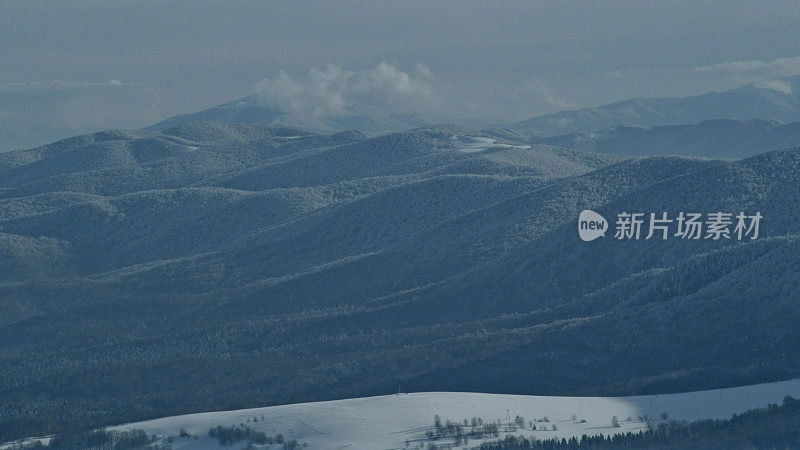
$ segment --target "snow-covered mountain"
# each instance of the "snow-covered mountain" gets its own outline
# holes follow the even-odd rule
[[[774,119],[714,119],[695,124],[654,126],[649,128],[636,125],[620,125],[612,128],[589,133],[577,133],[548,137],[538,137],[525,132],[507,129],[494,129],[487,132],[499,137],[526,142],[530,144],[541,144],[594,152],[619,154],[637,157],[679,155],[713,158],[744,158],[771,150],[787,149],[800,145],[800,122],[785,123]]]
[[[393,113],[363,106],[358,109],[349,106],[343,112],[332,115],[323,115],[297,111],[283,111],[265,106],[259,99],[258,95],[254,94],[244,98],[213,107],[199,112],[179,115],[164,120],[149,127],[154,130],[164,130],[192,122],[208,121],[223,124],[243,123],[270,126],[290,126],[325,132],[332,132],[350,129],[357,129],[372,132],[400,131],[432,124],[432,122],[414,114]]]
[[[518,122],[507,128],[539,136],[551,136],[575,133],[589,133],[621,125],[634,125],[648,127],[664,125],[693,124],[712,119],[740,119],[744,120],[756,118],[775,119],[785,122],[800,122],[800,77],[789,77],[754,83],[735,89],[686,97],[638,98],[595,107],[589,107],[550,114]]]

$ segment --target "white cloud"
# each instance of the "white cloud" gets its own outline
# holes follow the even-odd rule
[[[564,109],[574,107],[574,104],[564,99],[556,93],[556,92],[547,81],[536,78],[528,78],[523,84],[523,92],[526,96],[531,97],[536,101],[545,103],[549,108]]]
[[[782,58],[766,62],[758,60],[750,60],[730,62],[707,66],[691,68],[691,70],[698,73],[706,73],[718,75],[736,77],[744,79],[760,79],[793,76],[800,74],[800,57],[793,57],[789,58]]]
[[[441,101],[431,85],[434,76],[426,66],[419,63],[411,73],[400,70],[391,63],[382,62],[373,68],[359,71],[347,71],[338,66],[330,64],[323,69],[312,68],[304,80],[298,80],[283,72],[274,77],[262,79],[256,86],[256,92],[261,103],[265,106],[285,111],[332,117],[347,115],[350,107],[360,111],[377,108],[397,112],[408,112],[425,113],[436,107]]]
[[[650,74],[668,74],[672,75],[691,74],[698,74],[756,80],[800,75],[800,57],[792,57],[788,58],[782,58],[770,61],[751,60],[735,61],[703,66],[684,68],[650,69],[617,70],[606,74],[611,77],[620,78]]]
[[[662,95],[686,94],[686,87],[691,87],[693,91],[698,92],[728,89],[751,83],[763,82],[770,79],[800,75],[800,57],[779,58],[771,61],[750,60],[734,61],[711,65],[685,68],[647,69],[637,69],[611,72],[604,74],[609,82],[623,85],[631,91],[651,91],[655,85],[673,92],[666,92]],[[780,86],[773,84],[767,88],[785,91],[786,84]]]
[[[619,100],[638,97],[663,96],[682,96],[702,94],[707,92],[731,89],[754,83],[762,87],[784,92],[791,91],[791,87],[784,83],[764,83],[769,80],[800,75],[800,57],[774,59],[770,61],[753,60],[733,61],[710,65],[691,67],[652,69],[621,70],[605,73],[599,77],[606,96],[594,104],[608,103],[610,99]],[[598,79],[587,80],[587,85],[594,85]]]

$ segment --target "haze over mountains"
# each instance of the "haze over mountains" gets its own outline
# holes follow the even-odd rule
[[[635,156],[680,155],[720,158],[741,158],[773,150],[788,148],[800,144],[800,98],[796,94],[800,89],[800,76],[763,81],[727,91],[682,98],[648,98],[628,100],[608,105],[546,115],[513,124],[487,129],[486,132],[494,136],[532,144],[544,144],[579,150]],[[289,126],[324,132],[334,132],[353,129],[374,133],[383,133],[430,125],[432,119],[409,113],[393,113],[385,108],[365,106],[349,107],[340,114],[328,115],[299,111],[289,111],[267,106],[257,93],[247,97],[199,112],[175,116],[148,127],[160,131],[191,122],[206,121],[225,124],[246,123],[268,126]]]
[[[247,123],[269,126],[292,126],[320,132],[333,132],[355,129],[375,133],[398,131],[445,122],[476,128],[489,128],[509,130],[525,136],[546,137],[604,132],[620,125],[651,127],[666,125],[687,125],[717,119],[773,119],[788,123],[800,121],[799,99],[800,77],[769,79],[734,89],[689,97],[651,98],[637,98],[606,105],[558,112],[513,123],[498,124],[498,119],[489,118],[455,119],[464,116],[463,111],[433,111],[428,103],[419,99],[436,96],[432,87],[417,79],[403,79],[407,74],[388,64],[382,63],[372,69],[355,74],[329,69],[314,72],[324,77],[375,75],[376,71],[399,83],[394,88],[399,90],[400,100],[389,94],[375,95],[376,99],[348,91],[351,97],[339,98],[340,92],[327,92],[324,80],[321,85],[303,85],[290,79],[275,78],[262,80],[272,82],[266,94],[261,85],[256,87],[257,93],[201,111],[173,116],[151,125],[150,129],[161,131],[190,122],[207,121],[226,124]],[[96,100],[57,105],[57,111],[50,111],[47,102],[22,115],[0,112],[0,152],[37,145],[80,132],[97,129],[98,113],[93,113],[94,121],[86,119],[79,121],[69,113],[70,109],[102,102]],[[114,81],[90,84],[125,90],[113,99],[112,115],[124,110],[139,111],[140,121],[155,114],[157,98],[154,94],[134,95],[134,85]],[[319,101],[334,102],[336,106],[316,107],[308,102]],[[380,91],[380,86],[358,86],[355,90]],[[15,103],[14,96],[8,102]]]
[[[583,2],[578,9],[564,2],[466,2],[459,0],[384,2],[224,2],[203,0],[51,2],[0,2],[0,391],[0,450],[121,448],[188,449],[411,448],[653,446],[800,446],[800,400],[783,397],[800,391],[800,2]],[[724,420],[732,414],[777,401],[782,404]]]
[[[636,125],[646,127],[666,125],[693,124],[712,119],[739,119],[746,120],[755,118],[776,119],[785,122],[800,122],[800,76],[761,81],[734,89],[687,97],[638,98],[596,107],[590,107],[541,116],[515,123],[507,128],[537,136],[551,136],[575,133],[587,133],[609,128],[619,125]]]
[[[622,101],[607,105],[565,111],[537,117],[497,128],[508,130],[528,136],[543,137],[598,132],[622,125],[650,128],[668,125],[689,125],[720,119],[734,119],[745,121],[752,119],[773,119],[780,122],[800,122],[800,76],[762,81],[730,90],[688,97],[640,98]],[[173,117],[153,125],[151,129],[162,130],[189,122],[206,121],[221,123],[252,123],[264,125],[296,126],[313,130],[331,132],[354,128],[374,132],[397,131],[431,124],[431,119],[419,115],[394,113],[389,109],[360,105],[358,110],[351,106],[341,114],[323,115],[299,111],[289,111],[269,107],[256,94],[202,111]],[[767,122],[745,124],[749,126],[767,127]]]
[[[771,150],[785,149],[800,145],[800,122],[785,123],[772,119],[713,119],[696,124],[682,125],[665,125],[648,128],[635,125],[619,125],[612,128],[590,133],[578,133],[547,137],[540,137],[508,129],[497,129],[486,131],[494,136],[521,141],[531,144],[544,144],[585,151],[620,154],[639,157],[661,155],[681,155],[711,158],[741,158],[755,155]]]
[[[638,158],[569,149],[442,125],[375,136],[356,131],[321,134],[284,126],[190,122],[166,130],[112,131],[72,138],[34,149],[0,154],[0,305],[0,437],[4,440],[79,424],[117,423],[177,413],[390,393],[400,389],[563,394],[636,393],[705,388],[787,378],[800,374],[798,241],[800,190],[800,149],[778,150],[739,161],[702,160],[690,157]],[[619,212],[760,211],[764,217],[759,240],[579,241],[575,228],[577,214],[588,207],[610,218]]]
[[[224,124],[242,123],[257,124],[267,126],[290,126],[325,132],[331,132],[355,129],[372,132],[398,131],[432,124],[430,120],[410,113],[395,113],[377,108],[370,108],[363,105],[359,109],[349,106],[342,113],[331,115],[317,114],[305,111],[290,111],[278,109],[267,106],[260,100],[258,95],[254,94],[247,97],[194,113],[184,114],[168,118],[147,128],[155,130],[164,130],[191,122],[207,121]]]

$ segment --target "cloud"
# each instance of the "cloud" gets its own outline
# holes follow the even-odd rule
[[[747,84],[762,82],[773,79],[800,75],[800,57],[779,58],[771,61],[749,60],[726,62],[712,65],[683,68],[649,69],[638,69],[609,72],[603,75],[607,83],[622,85],[631,91],[653,91],[653,86],[659,86],[661,90],[667,90],[661,95],[668,95],[687,94],[686,87],[691,87],[695,93],[732,88]],[[785,90],[786,85],[774,85],[764,86],[772,89]]]
[[[727,62],[711,65],[686,68],[646,69],[619,70],[607,73],[606,75],[617,78],[621,78],[651,74],[682,75],[688,74],[745,79],[759,80],[800,75],[800,57],[789,57],[770,61],[748,60]]]
[[[782,58],[766,62],[758,60],[750,60],[730,62],[707,66],[691,68],[691,70],[697,73],[704,73],[753,80],[784,77],[800,75],[800,57],[791,57],[789,58]]]
[[[532,97],[534,101],[545,103],[550,108],[564,109],[574,107],[573,103],[566,100],[557,94],[547,81],[536,78],[530,78],[523,82],[522,90],[524,95],[528,97]]]
[[[586,81],[586,85],[596,85],[598,81],[603,88],[604,98],[595,104],[607,103],[609,99],[619,100],[638,97],[665,96],[684,96],[731,89],[754,83],[761,87],[787,92],[787,83],[764,83],[769,80],[800,75],[800,57],[788,57],[768,61],[754,60],[733,61],[704,66],[645,69],[619,70],[603,74]]]
[[[312,68],[305,79],[298,80],[283,72],[274,77],[262,79],[256,86],[256,93],[262,105],[284,111],[330,117],[349,115],[353,109],[360,111],[375,109],[406,113],[427,113],[439,105],[441,100],[431,85],[433,74],[426,66],[419,64],[410,73],[399,69],[394,65],[386,62],[382,62],[373,68],[359,71],[347,71],[338,66],[329,63],[324,69]]]

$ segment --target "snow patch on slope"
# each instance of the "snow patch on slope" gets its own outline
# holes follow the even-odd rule
[[[769,89],[784,93],[788,95],[792,95],[792,88],[791,83],[781,80],[766,80],[755,84],[758,88]]]
[[[434,414],[443,420],[461,421],[479,416],[485,422],[500,420],[504,424],[512,422],[516,415],[524,416],[527,427],[510,433],[516,435],[534,436],[543,439],[602,434],[607,435],[644,429],[646,424],[637,419],[645,414],[652,420],[660,421],[660,415],[665,412],[675,420],[723,419],[752,408],[764,407],[771,403],[780,403],[785,395],[800,397],[800,380],[787,381],[716,390],[673,394],[624,397],[565,397],[446,392],[413,393],[287,405],[232,411],[202,413],[164,418],[113,427],[118,430],[143,429],[147,434],[173,438],[172,448],[219,449],[217,441],[207,437],[211,427],[247,425],[253,430],[271,434],[281,433],[288,439],[294,439],[308,444],[310,448],[341,448],[358,449],[403,448],[406,440],[417,445],[424,440],[424,432],[432,426]],[[527,425],[528,421],[540,419],[549,417],[548,423],[536,423],[538,430],[533,432]],[[179,438],[178,433],[182,427],[197,438]],[[618,416],[620,428],[611,427],[612,416]],[[470,440],[469,447],[478,445],[480,441]],[[541,431],[542,425],[547,425],[548,431]],[[249,421],[258,416],[259,422]],[[554,423],[558,429],[552,430]]]
[[[495,139],[487,137],[469,136],[463,136],[455,135],[451,137],[454,147],[459,151],[463,153],[476,153],[484,151],[491,148],[502,148],[529,149],[531,146],[516,146],[508,144],[498,144]]]

